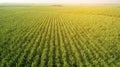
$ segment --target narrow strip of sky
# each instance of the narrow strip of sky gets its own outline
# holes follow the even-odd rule
[[[94,4],[95,3],[104,3],[102,4],[106,3],[110,4],[108,3],[113,4],[120,4],[120,0],[0,0],[0,3],[49,3],[62,4],[79,4],[84,3],[82,4],[87,3],[89,4],[92,3]]]

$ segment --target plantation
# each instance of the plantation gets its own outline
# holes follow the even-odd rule
[[[119,67],[120,65],[120,6],[71,6],[63,5],[59,7],[55,6],[50,6],[43,5],[39,6],[0,6],[0,67],[53,67]]]

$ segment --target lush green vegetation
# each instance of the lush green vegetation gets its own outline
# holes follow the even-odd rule
[[[1,6],[0,9],[0,63],[1,67],[31,67],[29,66],[36,67],[47,67],[45,66],[53,67],[51,66],[58,67],[77,67],[75,66],[82,67],[119,67],[120,65],[120,6],[59,6],[15,6]]]

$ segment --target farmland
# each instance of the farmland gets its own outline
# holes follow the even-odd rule
[[[58,6],[50,6],[42,5],[40,6],[0,6],[0,67],[53,67],[119,67],[120,65],[120,6],[68,6],[64,6],[64,5],[60,7]]]

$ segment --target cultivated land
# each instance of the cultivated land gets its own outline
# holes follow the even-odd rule
[[[51,66],[58,67],[110,67],[119,67],[120,65],[120,6],[76,6],[52,5],[50,6],[0,6],[0,63],[1,67],[31,67],[29,66],[36,67],[53,67]]]

